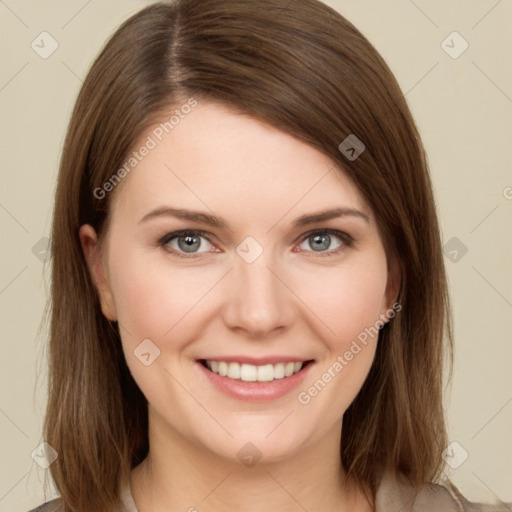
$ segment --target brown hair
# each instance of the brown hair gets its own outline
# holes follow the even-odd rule
[[[77,230],[84,224],[92,224],[100,234],[105,232],[112,192],[99,200],[92,191],[102,187],[122,165],[137,140],[159,115],[185,97],[222,102],[263,120],[324,152],[351,178],[375,214],[389,258],[396,257],[400,267],[400,312],[381,332],[374,363],[361,390],[343,417],[341,462],[349,477],[374,493],[386,468],[404,474],[411,484],[418,487],[439,477],[442,467],[441,453],[447,443],[442,402],[442,373],[444,354],[452,355],[451,314],[434,200],[424,149],[405,100],[391,71],[367,39],[337,12],[316,0],[181,0],[150,5],[126,21],[111,38],[90,69],[77,100],[63,150],[56,194],[51,244],[53,258],[49,355],[49,395],[44,429],[45,439],[60,455],[50,468],[66,512],[108,511],[115,508],[120,480],[128,478],[131,469],[145,458],[148,452],[147,403],[126,366],[117,325],[105,319],[81,249]],[[337,147],[352,133],[366,145],[365,151],[352,162]]]

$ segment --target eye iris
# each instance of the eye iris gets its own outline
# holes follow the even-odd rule
[[[315,251],[317,251],[324,250],[328,248],[330,244],[330,236],[327,234],[316,234],[318,235],[314,235],[309,238],[310,242],[315,242],[312,246]],[[322,244],[320,245],[316,245],[316,248],[315,245],[313,245],[317,243]]]
[[[178,238],[178,244],[180,248],[186,252],[193,252],[200,247],[201,244],[199,240],[199,237],[190,235],[184,235]],[[183,240],[185,245],[181,245]]]

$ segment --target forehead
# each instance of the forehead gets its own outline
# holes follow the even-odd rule
[[[138,160],[132,171],[125,177],[115,196],[113,210],[123,210],[123,215],[141,216],[149,208],[168,205],[208,210],[233,221],[246,215],[265,224],[274,224],[289,213],[294,216],[327,207],[348,207],[360,209],[371,217],[371,213],[353,182],[328,157],[306,143],[259,120],[216,103],[201,102],[175,125],[168,123],[174,112],[163,112],[161,120],[146,131],[134,146]],[[145,146],[150,148],[142,158],[139,150]]]

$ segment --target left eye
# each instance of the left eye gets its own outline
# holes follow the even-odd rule
[[[334,252],[339,252],[336,250],[344,245],[349,246],[351,242],[351,238],[347,234],[334,230],[321,230],[323,231],[318,231],[307,234],[301,245],[305,244],[309,244],[309,247],[313,248],[313,252],[325,252],[329,253]],[[335,247],[331,247],[332,238],[337,238],[341,241]]]

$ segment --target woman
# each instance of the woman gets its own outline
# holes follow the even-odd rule
[[[101,52],[84,82],[70,123],[60,168],[51,241],[53,258],[49,396],[44,438],[59,454],[49,469],[62,497],[39,509],[80,512],[103,511],[349,510],[357,512],[484,510],[468,503],[449,482],[438,482],[447,441],[442,403],[442,365],[445,354],[451,356],[452,338],[448,293],[432,189],[422,144],[403,96],[390,70],[367,40],[344,17],[317,1],[182,0],[149,6],[124,23]]]

